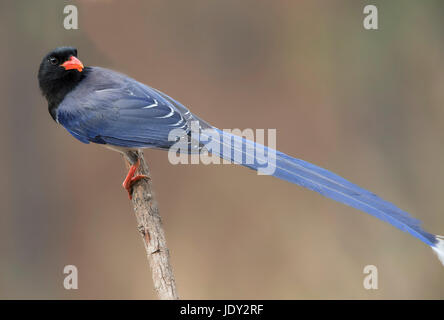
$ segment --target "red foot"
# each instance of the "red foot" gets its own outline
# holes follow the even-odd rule
[[[140,163],[139,159],[136,163],[131,166],[125,179],[122,185],[127,190],[129,197],[130,201],[132,199],[133,187],[134,184],[138,181],[142,179],[149,179],[148,177],[144,175],[140,175],[134,176],[135,173],[139,167]]]

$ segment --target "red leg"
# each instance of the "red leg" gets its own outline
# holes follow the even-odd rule
[[[136,172],[140,165],[140,161],[139,159],[136,163],[131,166],[125,179],[122,185],[127,190],[129,197],[130,201],[132,199],[133,185],[138,181],[142,179],[149,179],[148,177],[144,175],[140,175],[134,176]]]

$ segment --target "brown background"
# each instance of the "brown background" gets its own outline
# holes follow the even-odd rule
[[[38,89],[36,73],[43,54],[60,45],[75,45],[84,64],[98,65],[121,71],[178,99],[195,113],[220,128],[276,128],[278,150],[323,166],[378,194],[423,220],[425,228],[434,233],[444,233],[443,191],[444,181],[444,89],[443,1],[372,1],[379,7],[379,31],[366,31],[362,26],[364,1],[156,1],[69,1],[79,8],[79,31],[63,29],[63,1],[0,1],[0,178],[0,298],[154,298],[151,278],[130,204],[121,185],[125,172],[121,156],[99,146],[81,144],[53,122]],[[444,269],[428,247],[414,238],[374,218],[299,187],[235,166],[169,165],[166,152],[146,151],[168,240],[179,292],[182,298],[363,299],[444,298]],[[79,269],[79,290],[69,292],[63,288],[63,266],[74,263]],[[363,268],[370,263],[379,268],[379,290],[369,292],[363,288]]]

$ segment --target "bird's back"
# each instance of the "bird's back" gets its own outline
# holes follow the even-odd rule
[[[182,129],[189,132],[191,121],[198,120],[203,129],[211,126],[191,113],[185,106],[163,93],[122,74],[108,69],[97,67],[90,67],[85,69],[85,77],[65,98],[60,104],[57,110],[56,119],[61,124],[75,137],[81,141],[87,143],[92,142],[104,144],[109,144],[122,147],[141,148],[147,147],[162,148],[167,148],[174,142],[167,139],[171,129]]]

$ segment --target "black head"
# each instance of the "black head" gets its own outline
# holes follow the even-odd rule
[[[55,119],[55,109],[67,94],[84,78],[85,74],[84,66],[77,57],[77,49],[70,47],[59,47],[48,53],[41,62],[38,74],[39,85],[43,95],[45,96],[48,101],[48,106],[51,114]]]

